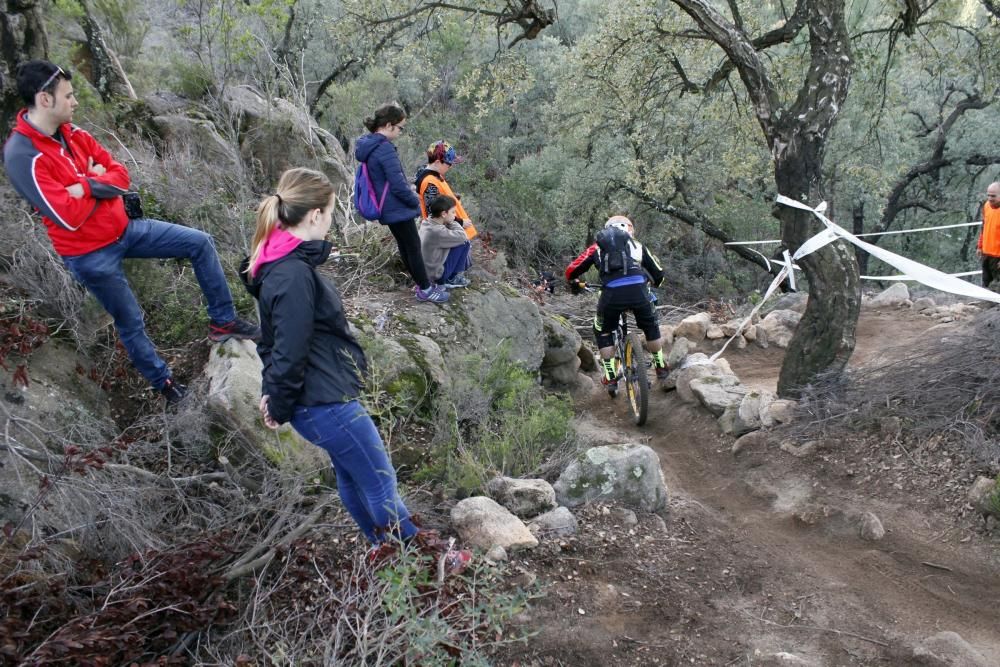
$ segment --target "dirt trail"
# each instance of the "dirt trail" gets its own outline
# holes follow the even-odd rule
[[[608,544],[607,533],[620,528],[616,513],[582,516],[583,534],[550,561],[524,561],[555,589],[534,613],[541,630],[529,649],[512,655],[512,663],[631,665],[649,664],[762,665],[913,665],[913,646],[942,630],[957,632],[992,664],[1000,665],[1000,537],[960,521],[936,495],[934,485],[899,488],[871,481],[849,457],[822,454],[799,460],[776,449],[731,455],[732,438],[722,435],[710,413],[680,401],[676,394],[653,393],[649,422],[642,428],[631,427],[623,402],[596,396],[589,404],[593,424],[617,425],[608,440],[646,442],[659,454],[672,501],[666,517],[665,539],[657,535],[657,521],[642,520],[630,538]],[[919,338],[933,322],[905,312],[863,315],[858,331],[858,346],[852,366],[867,363]],[[783,351],[751,348],[726,355],[737,374],[748,384],[774,388]],[[886,528],[886,538],[873,543],[859,537],[859,520],[866,511],[876,514]]]

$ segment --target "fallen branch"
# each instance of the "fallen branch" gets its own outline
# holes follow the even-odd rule
[[[755,620],[773,626],[786,629],[800,629],[831,633],[837,635],[850,637],[878,645],[884,647],[889,647],[889,644],[881,641],[860,635],[852,632],[817,626],[792,624],[783,624],[746,614]]]

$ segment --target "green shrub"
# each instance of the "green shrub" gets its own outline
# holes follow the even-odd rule
[[[545,393],[533,375],[511,360],[506,346],[501,346],[492,355],[468,354],[451,365],[452,383],[442,390],[435,403],[435,430],[430,464],[417,473],[417,479],[439,482],[461,494],[472,493],[482,488],[487,480],[498,474],[513,476],[540,475],[568,454],[571,437],[570,421],[572,414],[570,399],[562,395]]]

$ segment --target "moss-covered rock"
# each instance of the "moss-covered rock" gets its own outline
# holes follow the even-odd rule
[[[622,444],[591,448],[579,456],[562,473],[554,486],[558,502],[570,508],[600,499],[615,500],[644,511],[654,512],[665,508],[669,496],[658,457],[648,445]]]
[[[207,406],[221,429],[240,432],[242,441],[262,452],[272,464],[310,476],[327,471],[331,466],[328,453],[300,437],[287,423],[275,432],[264,426],[259,413],[262,364],[251,341],[233,339],[213,346],[204,373],[208,383]]]

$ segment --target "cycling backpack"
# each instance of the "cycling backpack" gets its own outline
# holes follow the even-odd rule
[[[633,257],[632,251],[634,243],[628,233],[616,228],[605,228],[596,234],[595,241],[599,248],[598,267],[602,281],[605,282],[634,273],[640,268],[639,262]]]
[[[374,185],[369,174],[366,162],[361,162],[357,167],[354,180],[354,191],[353,202],[356,209],[363,218],[373,221],[378,220],[381,216],[381,212],[389,186],[388,179],[384,185],[380,198],[376,198]]]

